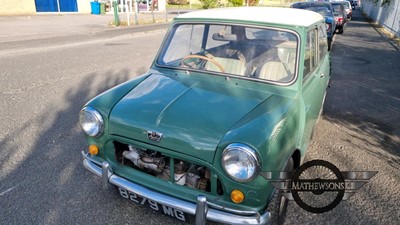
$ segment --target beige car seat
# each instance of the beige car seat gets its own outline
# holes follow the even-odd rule
[[[215,57],[211,55],[207,55],[207,57],[209,57],[218,62],[224,68],[224,72],[226,73],[243,76],[245,74],[246,68],[246,63],[245,58],[242,53],[238,52],[240,51],[230,49],[226,49],[224,53],[228,56],[226,58],[222,57]],[[212,71],[221,72],[221,71],[215,64],[211,62],[207,62],[205,66],[205,69]]]
[[[265,63],[262,67],[259,73],[258,78],[273,81],[277,81],[286,82],[291,80],[292,76],[290,72],[282,62],[275,61],[271,61],[266,63]]]

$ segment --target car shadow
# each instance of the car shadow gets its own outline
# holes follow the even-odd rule
[[[86,224],[98,215],[103,220],[98,223],[113,223],[113,218],[105,218],[101,217],[103,209],[100,205],[113,208],[109,200],[112,196],[91,194],[92,192],[97,193],[99,189],[96,179],[83,168],[81,152],[86,146],[83,133],[78,124],[78,117],[80,109],[89,99],[106,90],[129,79],[130,71],[126,69],[118,71],[97,72],[89,74],[76,86],[63,93],[66,108],[62,109],[55,107],[55,112],[50,111],[39,115],[38,117],[26,122],[22,127],[8,134],[0,143],[1,154],[0,165],[13,165],[7,168],[1,168],[5,173],[1,174],[0,190],[7,190],[0,194],[0,202],[13,202],[12,205],[2,205],[0,211],[2,215],[1,223],[8,224]],[[30,133],[32,127],[42,127],[46,128],[38,135],[38,140],[32,140],[33,146],[26,146],[26,143],[18,143],[19,135]],[[93,197],[99,199],[97,206],[91,204],[88,200]],[[84,210],[88,211],[85,218],[77,218]],[[17,154],[22,147],[27,149],[24,155]],[[35,200],[35,202],[23,201],[23,199]],[[93,213],[97,215],[87,215]]]
[[[399,140],[400,136],[400,94],[398,90],[400,83],[398,76],[400,69],[398,62],[400,52],[388,45],[387,39],[371,29],[371,25],[359,12],[352,18],[359,23],[352,24],[340,41],[335,43],[335,48],[331,51],[332,67],[331,83],[324,109],[324,119],[341,124],[375,139],[379,146],[388,153],[397,157],[400,157],[400,144]],[[387,163],[394,163],[391,159]]]

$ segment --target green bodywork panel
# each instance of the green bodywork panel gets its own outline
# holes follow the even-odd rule
[[[117,140],[156,150],[170,156],[206,166],[212,170],[212,175],[220,179],[224,189],[224,195],[220,196],[212,193],[203,193],[211,202],[231,208],[245,210],[255,210],[260,212],[264,210],[273,192],[272,186],[260,175],[248,183],[240,183],[229,178],[223,171],[221,164],[221,154],[225,147],[232,143],[243,143],[256,150],[261,162],[261,171],[282,171],[287,160],[295,151],[299,151],[304,155],[322,103],[329,78],[329,53],[321,60],[314,73],[303,81],[304,58],[306,54],[305,47],[307,31],[314,28],[283,26],[276,24],[263,24],[239,21],[228,21],[234,24],[241,23],[248,25],[263,26],[292,30],[300,36],[297,63],[297,79],[289,85],[279,85],[251,80],[222,76],[199,72],[160,67],[154,62],[148,73],[118,86],[96,97],[86,104],[100,111],[105,121],[105,132],[100,138],[87,138],[89,143],[99,145],[100,153],[93,157],[99,161],[109,161],[115,173],[129,180],[171,196],[189,201],[195,202],[199,191],[156,178],[122,165],[116,162],[112,141]],[[235,204],[230,199],[230,192],[234,189],[239,189],[247,196],[241,204]],[[147,131],[156,131],[164,134],[160,142],[151,142],[147,137]],[[197,20],[192,21],[176,19],[173,23],[206,22]],[[328,75],[321,78],[321,73]]]

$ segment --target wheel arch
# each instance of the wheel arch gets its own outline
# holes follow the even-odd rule
[[[293,158],[294,165],[294,169],[296,169],[300,167],[301,163],[301,153],[299,149],[295,149],[291,156],[292,160]]]

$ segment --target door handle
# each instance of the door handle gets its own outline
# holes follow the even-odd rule
[[[323,72],[320,76],[320,78],[322,78],[326,76]]]

